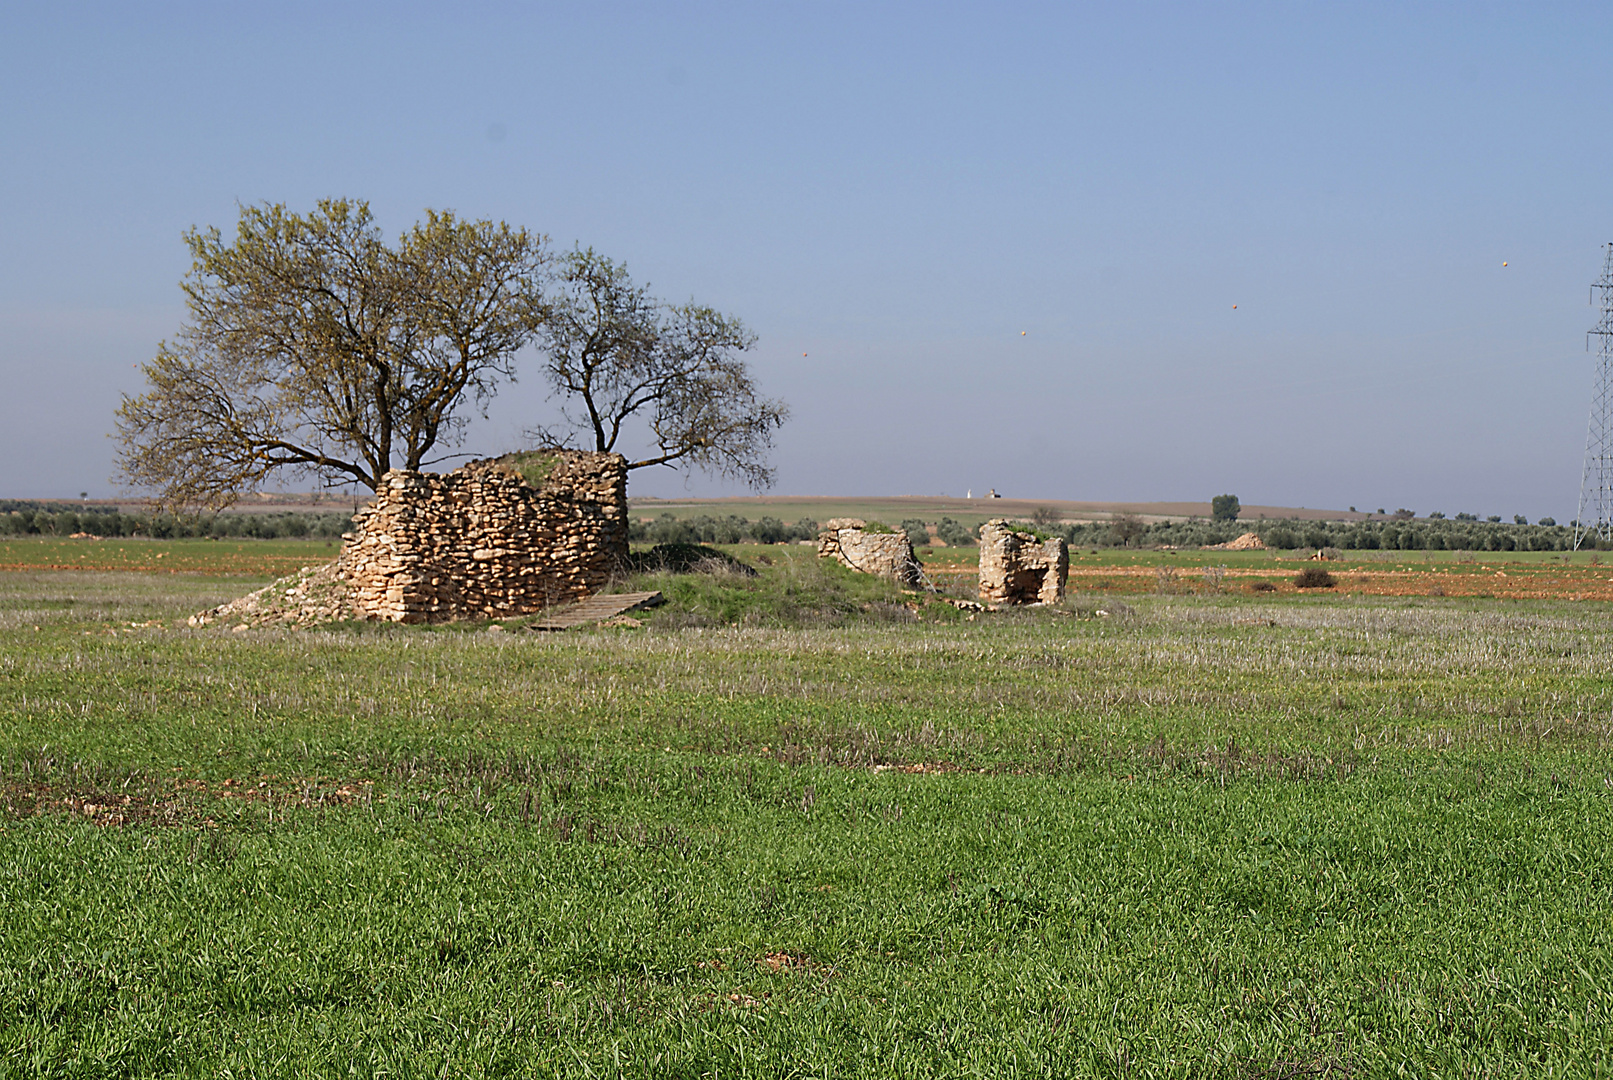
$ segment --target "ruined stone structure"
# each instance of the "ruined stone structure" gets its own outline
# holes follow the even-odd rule
[[[1207,546],[1206,550],[1265,550],[1266,546],[1259,536],[1253,532],[1247,532],[1231,541]]]
[[[336,574],[346,585],[347,603],[358,618],[410,623],[519,616],[583,598],[603,587],[627,557],[626,462],[621,455],[553,450],[474,462],[445,475],[394,470],[386,474],[374,502],[355,515],[353,531],[345,535]]]
[[[910,540],[905,532],[878,533],[865,531],[864,522],[853,519],[834,519],[819,535],[819,558],[833,558],[853,570],[894,579],[906,587],[917,588],[923,582],[922,573]]]
[[[1064,597],[1069,565],[1067,546],[1062,537],[1041,542],[1031,533],[1013,531],[1005,519],[994,519],[980,528],[979,593],[980,600],[989,604],[1006,604],[1057,603]]]

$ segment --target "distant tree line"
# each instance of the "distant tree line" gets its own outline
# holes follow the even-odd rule
[[[1045,536],[1062,536],[1072,547],[1159,546],[1200,547],[1227,542],[1246,532],[1255,532],[1269,549],[1332,548],[1354,550],[1465,550],[1469,551],[1570,550],[1573,546],[1573,528],[1552,524],[1523,524],[1451,519],[1339,522],[1274,519],[1249,522],[1200,521],[1146,523],[1125,514],[1111,521],[1060,525],[1025,526]]]
[[[0,500],[0,535],[37,535],[66,537],[81,532],[103,537],[284,539],[291,538],[335,539],[352,526],[350,512],[305,513],[301,512],[238,513],[178,517],[170,514],[126,513],[112,507],[83,507],[16,500]]]
[[[1042,538],[1063,537],[1071,547],[1201,547],[1227,542],[1249,531],[1259,535],[1268,548],[1377,550],[1558,551],[1573,548],[1573,527],[1546,523],[1536,525],[1482,521],[1473,518],[1343,522],[1272,519],[1246,522],[1194,519],[1183,522],[1147,523],[1132,515],[1119,515],[1113,520],[1072,524],[1021,522],[1017,526]],[[770,543],[816,539],[819,523],[806,519],[790,524],[769,516],[753,521],[734,515],[715,517],[707,515],[678,519],[667,513],[652,522],[634,521],[629,528],[632,541],[654,543]],[[977,529],[947,517],[935,524],[935,535],[948,546],[970,546],[977,543]],[[916,548],[933,543],[928,522],[908,518],[899,524]]]
[[[1560,551],[1573,549],[1573,527],[1551,523],[1527,524],[1480,521],[1470,515],[1414,520],[1337,522],[1278,519],[1238,522],[1193,519],[1183,522],[1146,523],[1131,515],[1117,515],[1113,520],[1071,524],[1019,522],[1018,526],[1043,538],[1062,537],[1073,547],[1200,547],[1227,542],[1248,531],[1259,535],[1268,548],[1374,550]],[[0,535],[68,536],[79,532],[108,537],[188,538],[337,539],[352,526],[348,512],[302,512],[230,513],[181,517],[157,513],[125,513],[115,508],[24,500],[0,500]],[[766,515],[754,521],[736,515],[677,518],[666,512],[653,521],[632,520],[629,539],[639,543],[766,544],[816,539],[821,526],[809,518],[790,523]],[[944,516],[935,526],[938,538],[950,547],[977,544],[975,528]],[[899,524],[917,548],[932,543],[929,523],[909,518]]]
[[[759,543],[769,544],[801,540],[815,540],[819,531],[818,523],[806,518],[789,525],[776,518],[765,516],[753,522],[736,515],[721,517],[702,515],[680,519],[664,512],[660,517],[650,522],[634,520],[629,523],[630,541],[659,544],[682,543],[709,544]]]

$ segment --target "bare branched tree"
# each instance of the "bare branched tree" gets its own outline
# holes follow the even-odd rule
[[[243,208],[236,238],[227,245],[216,228],[186,233],[194,267],[182,284],[190,314],[188,324],[143,367],[150,389],[136,397],[124,397],[117,419],[122,479],[153,490],[166,508],[223,508],[282,468],[374,488],[393,466],[419,470],[432,451],[458,441],[467,403],[483,408],[500,383],[514,378],[513,357],[544,321],[543,288],[549,260],[544,237],[500,223],[458,220],[451,212],[430,212],[391,248],[383,242],[366,203],[327,199],[305,217],[277,205]]]
[[[540,337],[552,385],[561,398],[566,429],[535,432],[536,439],[555,445],[583,442],[600,452],[616,450],[625,428],[635,416],[647,422],[655,446],[652,452],[629,460],[629,470],[658,465],[698,468],[760,488],[772,483],[773,471],[765,462],[775,432],[789,416],[784,403],[760,397],[742,355],[756,340],[740,321],[700,305],[668,306],[652,298],[645,287],[633,285],[624,267],[587,249],[573,251],[561,260],[558,295],[554,297]]]

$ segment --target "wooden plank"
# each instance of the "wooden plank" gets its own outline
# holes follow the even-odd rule
[[[637,609],[653,607],[665,602],[664,597],[659,591],[621,594],[598,594],[586,598],[526,625],[524,629],[532,631],[558,631],[605,620]]]

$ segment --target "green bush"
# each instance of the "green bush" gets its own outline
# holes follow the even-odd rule
[[[1333,575],[1321,566],[1307,566],[1299,571],[1293,579],[1296,587],[1300,589],[1329,588],[1334,587],[1337,582]]]
[[[749,530],[751,537],[757,542],[767,544],[773,544],[781,542],[789,538],[789,529],[780,519],[764,516],[757,521]]]
[[[560,459],[558,454],[548,451],[528,451],[509,454],[499,458],[498,462],[518,474],[531,486],[535,488],[540,487],[552,474]]]
[[[776,518],[764,516],[754,523],[736,515],[721,517],[699,515],[681,520],[667,511],[651,522],[629,521],[629,541],[674,544],[733,544],[751,542],[771,544],[790,541],[815,539],[819,530],[817,522],[804,518],[791,525]]]
[[[1047,529],[1026,521],[1009,522],[1014,531],[1031,535],[1040,543],[1044,543],[1053,538],[1055,534]]]
[[[906,519],[901,522],[901,530],[906,533],[911,544],[916,548],[922,547],[930,544],[931,540],[926,526],[923,521],[915,519]]]
[[[1298,547],[1301,542],[1299,534],[1292,528],[1285,525],[1278,525],[1267,529],[1261,538],[1267,547],[1287,550]]]

